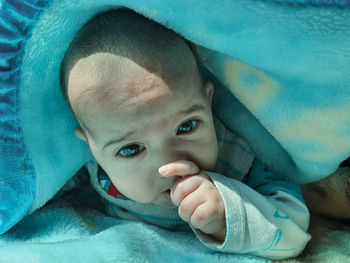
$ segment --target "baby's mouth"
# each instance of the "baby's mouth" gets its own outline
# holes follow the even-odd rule
[[[170,189],[168,189],[162,193],[164,194],[164,195],[167,200],[171,203],[173,202],[171,202],[170,193],[171,193]]]

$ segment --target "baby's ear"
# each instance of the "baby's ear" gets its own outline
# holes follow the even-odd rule
[[[79,127],[80,128],[76,128],[74,131],[75,135],[80,139],[86,142],[87,142],[87,139],[82,129]]]
[[[207,83],[206,81],[204,88],[208,99],[211,105],[212,102],[212,99],[214,91],[214,87],[212,83],[209,80]]]

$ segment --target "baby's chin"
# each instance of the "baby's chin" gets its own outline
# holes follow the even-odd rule
[[[170,190],[165,190],[167,191],[162,192],[156,199],[151,202],[153,204],[161,206],[173,206],[173,203],[171,202],[170,195]]]

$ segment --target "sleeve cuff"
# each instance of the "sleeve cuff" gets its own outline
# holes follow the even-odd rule
[[[238,191],[232,191],[232,185],[228,182],[224,182],[228,179],[222,175],[211,172],[206,171],[206,173],[212,180],[218,189],[220,193],[224,203],[225,208],[226,228],[226,236],[222,244],[210,235],[202,232],[200,230],[196,229],[191,226],[192,229],[198,238],[204,245],[213,250],[219,251],[236,252],[240,252],[242,248],[243,243],[245,234],[245,218],[243,208],[241,204],[242,200],[240,196]],[[231,188],[228,188],[227,185],[230,185]]]

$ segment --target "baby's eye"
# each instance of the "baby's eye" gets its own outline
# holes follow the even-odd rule
[[[177,135],[189,133],[193,132],[198,126],[199,120],[190,120],[181,124],[177,131]]]
[[[118,155],[124,158],[130,158],[134,157],[140,153],[144,151],[145,147],[137,144],[132,144],[128,145],[119,150],[117,154]]]

